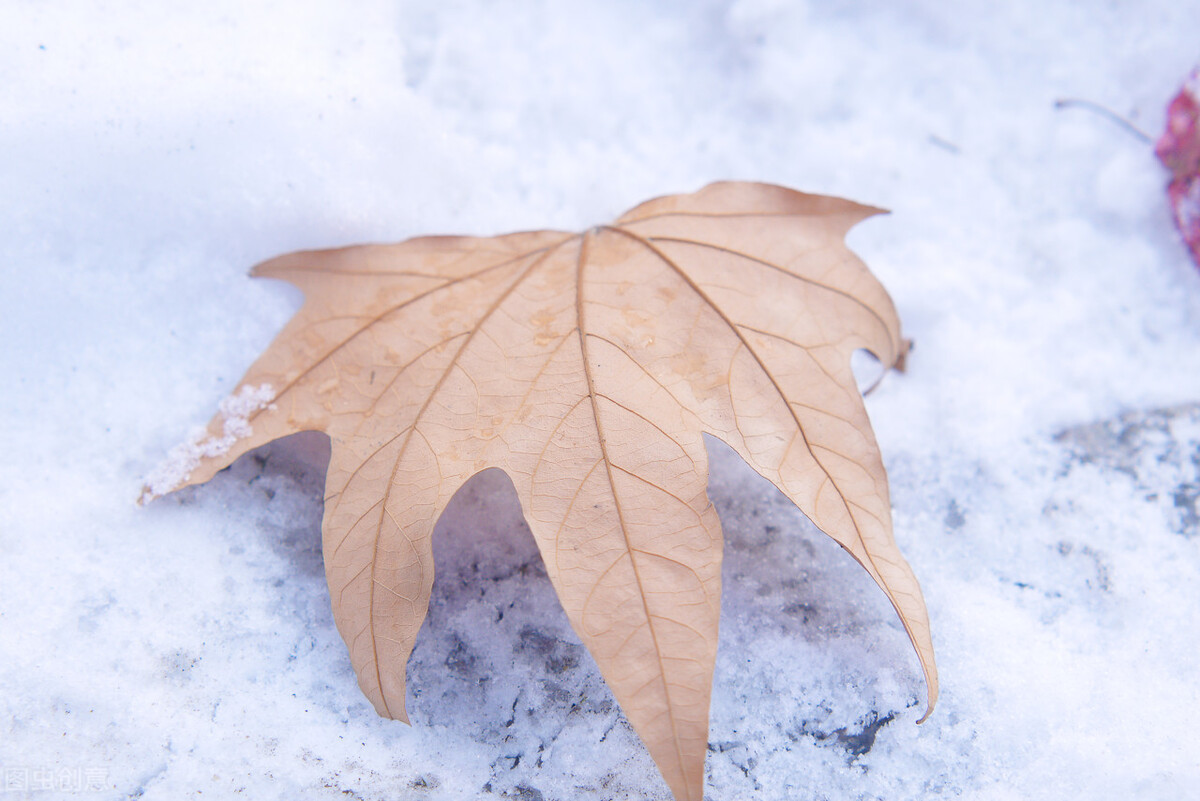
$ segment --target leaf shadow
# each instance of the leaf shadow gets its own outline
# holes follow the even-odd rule
[[[708,435],[704,436],[710,461],[709,496],[720,516],[725,537],[723,575],[722,634],[736,634],[735,627],[767,629],[813,642],[839,637],[867,637],[866,628],[892,616],[890,605],[871,579],[837,543],[818,529],[781,491],[753,470],[727,443]]]
[[[593,762],[612,762],[607,780],[622,785],[620,766],[635,762],[641,775],[653,773],[653,765],[618,708],[595,663],[572,630],[549,579],[509,477],[499,469],[487,469],[475,475],[456,492],[434,529],[435,576],[428,614],[408,665],[410,712],[414,725],[444,726],[468,733],[494,755],[489,792],[502,795],[570,779],[569,763],[552,755],[594,750]]]
[[[493,755],[491,793],[502,794],[536,786],[563,769],[552,759],[555,749],[587,748],[597,760],[612,760],[609,781],[621,784],[621,771],[637,762],[635,774],[654,770],[560,606],[508,475],[490,468],[472,477],[459,489],[434,528],[435,579],[428,614],[407,667],[412,723],[467,732]],[[722,741],[722,729],[741,716],[721,713],[722,685],[761,686],[761,696],[741,699],[746,715],[770,699],[769,687],[777,671],[753,644],[762,637],[811,645],[837,640],[867,652],[876,626],[891,620],[891,608],[867,575],[780,492],[750,468],[727,444],[705,435],[710,462],[709,494],[721,517],[725,537],[722,642],[715,683],[712,739]],[[330,442],[324,434],[306,432],[267,444],[240,459],[227,471],[250,490],[262,491],[270,504],[282,490],[292,511],[281,520],[262,512],[263,527],[276,533],[263,539],[321,594],[325,594],[321,551],[322,497]],[[902,631],[894,644],[899,658],[907,658]],[[318,622],[336,639],[331,615]],[[838,682],[842,676],[829,675],[816,681]],[[748,783],[756,779],[739,766]]]

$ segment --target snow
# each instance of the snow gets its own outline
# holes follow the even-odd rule
[[[1200,699],[1194,657],[1200,642],[1200,278],[1173,226],[1152,148],[1108,117],[1060,98],[1100,103],[1157,136],[1166,104],[1195,65],[1200,6],[1186,3],[829,3],[768,0],[637,3],[359,2],[144,4],[123,0],[105,5],[8,3],[0,36],[0,376],[0,798],[365,798],[667,799],[667,791],[560,612],[505,476],[485,472],[464,488],[438,528],[433,606],[409,667],[411,728],[378,718],[360,692],[330,615],[319,550],[325,440],[312,435],[265,447],[206,484],[136,507],[142,477],[210,415],[301,302],[291,286],[245,277],[251,264],[282,252],[435,233],[488,233],[602,223],[644,199],[726,178],[766,180],[892,209],[856,227],[849,240],[890,290],[914,345],[905,375],[890,374],[867,400],[891,480],[897,539],[924,585],[944,687],[937,711],[918,728],[924,685],[898,619],[862,569],[715,441],[711,492],[727,532],[724,612],[712,712],[706,798],[1187,798],[1200,780],[1191,714]]]
[[[275,408],[273,401],[276,395],[272,385],[264,383],[258,386],[245,385],[219,402],[217,415],[221,421],[221,436],[216,436],[203,429],[197,429],[186,442],[171,449],[165,461],[156,467],[145,480],[144,491],[138,503],[147,503],[178,487],[187,480],[203,458],[219,456],[228,452],[239,439],[244,439],[254,434],[248,418],[255,412],[267,408]]]

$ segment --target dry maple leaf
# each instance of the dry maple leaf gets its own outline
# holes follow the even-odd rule
[[[332,440],[323,525],[323,550],[333,610],[363,691],[381,715],[405,720],[405,668],[430,597],[434,572],[430,533],[451,496],[473,474],[493,466],[507,471],[566,613],[678,800],[701,799],[711,685],[718,635],[723,532],[706,492],[708,466],[702,431],[724,440],[862,564],[895,605],[924,668],[931,710],[938,690],[927,614],[917,581],[893,542],[886,475],[849,362],[853,351],[865,347],[890,367],[904,354],[897,316],[887,293],[842,241],[850,227],[877,209],[763,184],[718,182],[694,194],[658,198],[583,234],[543,231],[488,238],[424,237],[397,244],[291,254],[260,264],[252,274],[288,280],[303,290],[307,302],[247,374],[203,435],[182,447],[145,489],[144,499],[208,479],[255,446],[304,430],[324,431]]]

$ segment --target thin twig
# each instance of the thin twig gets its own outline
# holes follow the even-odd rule
[[[1128,131],[1149,145],[1154,142],[1154,138],[1131,121],[1125,117],[1104,106],[1089,100],[1073,98],[1060,98],[1055,101],[1055,108],[1060,109],[1071,107],[1081,107],[1100,114],[1119,124]]]

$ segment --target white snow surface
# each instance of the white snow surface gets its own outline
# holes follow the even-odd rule
[[[0,46],[0,798],[668,799],[667,789],[562,615],[506,478],[490,472],[471,480],[438,526],[435,598],[409,668],[412,727],[377,717],[359,690],[330,613],[320,555],[323,437],[294,438],[258,451],[206,484],[136,507],[142,478],[211,414],[300,303],[294,288],[245,276],[252,263],[288,251],[439,233],[488,233],[602,223],[642,200],[724,179],[765,180],[892,209],[853,230],[850,241],[892,293],[914,347],[906,374],[888,376],[867,401],[891,480],[897,540],[923,583],[943,680],[939,708],[919,727],[924,691],[915,657],[888,602],[854,561],[715,441],[711,492],[726,529],[725,592],[706,777],[706,799],[1177,799],[1195,796],[1200,774],[1194,715],[1200,703],[1200,277],[1173,228],[1152,146],[1076,98],[1105,106],[1156,136],[1168,101],[1199,58],[1200,4],[1179,2],[716,2],[365,2],[46,3],[15,0],[4,5]]]

